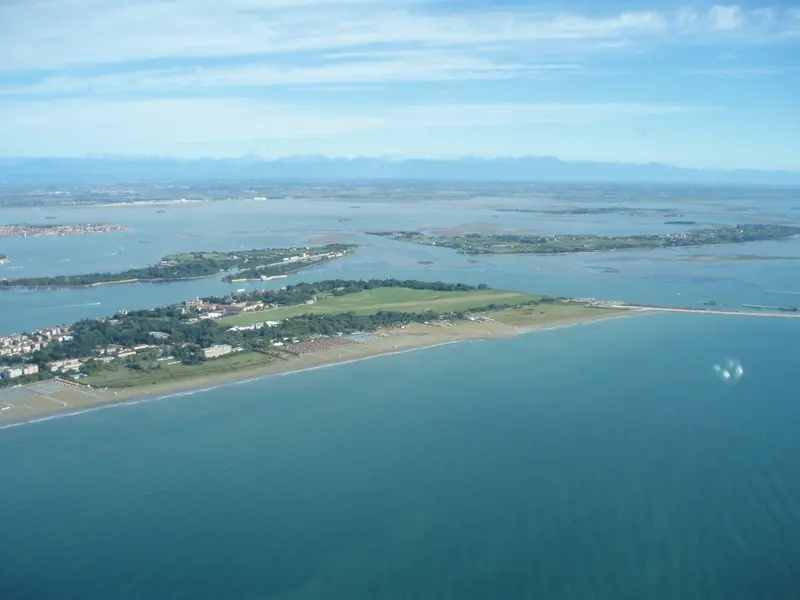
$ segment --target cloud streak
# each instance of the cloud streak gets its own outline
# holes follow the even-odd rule
[[[292,85],[330,85],[395,83],[437,81],[506,79],[524,76],[531,77],[580,70],[580,64],[540,63],[527,64],[478,56],[463,52],[436,50],[418,51],[390,51],[364,57],[357,54],[331,57],[313,65],[279,64],[268,63],[220,66],[194,66],[136,70],[128,72],[97,75],[56,75],[45,77],[38,82],[0,87],[0,96],[26,95],[97,94],[197,91],[204,90]]]
[[[124,148],[165,147],[227,141],[336,136],[366,132],[385,132],[485,126],[510,126],[534,123],[578,124],[674,114],[707,109],[700,107],[630,103],[582,104],[529,103],[453,104],[377,107],[350,107],[345,113],[322,106],[300,108],[263,101],[235,98],[220,99],[182,99],[139,101],[89,102],[78,100],[6,103],[7,110],[0,112],[0,134],[7,139],[20,141],[18,152],[25,155],[24,142],[49,137],[62,140],[81,139],[89,152],[124,152]]]
[[[736,5],[716,5],[704,10],[685,9],[673,12],[648,10],[631,11],[603,16],[588,16],[572,13],[543,13],[524,8],[513,10],[489,9],[467,12],[433,12],[427,2],[400,2],[370,0],[332,1],[218,0],[120,0],[13,0],[0,5],[0,34],[3,40],[0,69],[7,71],[68,68],[78,66],[173,59],[224,58],[240,56],[272,56],[289,53],[331,51],[364,48],[384,48],[388,46],[452,48],[494,44],[531,47],[547,43],[648,41],[679,42],[686,39],[696,43],[734,36],[741,40],[777,39],[800,32],[800,23],[793,9],[748,10]]]

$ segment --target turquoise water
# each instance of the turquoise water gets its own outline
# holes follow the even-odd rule
[[[800,597],[800,404],[796,353],[800,321],[683,314],[627,318],[500,340],[455,344],[0,430],[0,600],[51,599],[461,599],[540,598],[550,600],[780,600]],[[0,277],[110,270],[147,265],[169,252],[310,244],[334,233],[364,245],[355,255],[279,282],[388,276],[455,281],[535,292],[685,305],[798,304],[794,295],[774,295],[767,290],[800,291],[797,260],[686,262],[689,257],[740,254],[799,257],[800,240],[690,249],[549,257],[466,257],[445,249],[409,245],[364,235],[365,230],[485,225],[559,233],[663,231],[662,218],[616,215],[578,216],[502,213],[477,205],[397,201],[367,203],[296,201],[277,203],[234,202],[185,207],[151,207],[3,210],[2,222],[112,221],[134,227],[121,235],[0,240],[0,251],[13,259],[0,267]],[[137,285],[54,291],[0,292],[0,334],[231,291],[231,287],[213,279],[168,285]],[[755,189],[752,200],[679,203],[685,218],[704,223],[797,222],[791,196],[781,202],[761,202]],[[745,374],[735,386],[718,379],[712,367],[730,359],[741,361]],[[670,194],[654,194],[643,208],[672,207]],[[531,206],[529,199],[492,199],[507,206]],[[606,198],[573,202],[580,206],[606,205]],[[537,198],[536,207],[561,204]]]
[[[543,598],[555,600],[790,599],[800,590],[800,396],[797,392],[796,350],[800,326],[796,321],[686,315],[649,315],[536,333],[510,339],[462,343],[252,382],[171,399],[109,409],[0,431],[0,519],[0,599],[354,599],[454,599]],[[730,358],[740,360],[745,374],[735,386],[717,379],[712,366]]]

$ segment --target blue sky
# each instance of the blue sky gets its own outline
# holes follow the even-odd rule
[[[557,2],[446,0],[5,0],[0,6],[0,156],[158,155],[183,156],[300,155],[422,157],[551,155],[564,159],[667,163],[685,166],[800,170],[800,2],[722,4],[632,0]]]

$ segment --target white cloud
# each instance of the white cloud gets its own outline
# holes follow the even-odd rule
[[[576,70],[581,67],[573,64],[524,64],[471,55],[467,53],[432,49],[428,50],[382,52],[373,56],[362,56],[358,53],[328,57],[339,59],[334,62],[327,60],[308,66],[275,64],[265,61],[258,64],[202,67],[197,66],[151,69],[92,76],[56,75],[45,78],[37,83],[0,87],[0,95],[35,94],[39,95],[66,94],[107,94],[149,92],[153,93],[194,91],[198,92],[204,89],[230,89],[234,87],[255,87],[285,85],[331,85],[511,78],[517,76]]]
[[[735,5],[716,5],[705,11],[686,9],[677,12],[640,10],[598,17],[567,13],[542,13],[531,7],[513,11],[487,8],[479,11],[459,12],[430,11],[426,2],[403,2],[380,0],[327,1],[323,0],[114,0],[13,0],[0,5],[0,37],[3,41],[0,68],[9,71],[29,69],[60,69],[77,65],[108,64],[127,61],[234,57],[244,55],[270,55],[306,51],[312,52],[357,49],[377,45],[400,45],[406,47],[474,47],[494,43],[505,47],[585,41],[620,42],[631,40],[673,39],[737,31],[746,37],[784,34],[798,27],[788,11],[773,11],[772,18],[762,10],[747,10]]]
[[[715,5],[710,8],[709,15],[712,25],[712,29],[725,31],[739,29],[745,24],[745,18],[744,13],[741,7],[734,5]]]

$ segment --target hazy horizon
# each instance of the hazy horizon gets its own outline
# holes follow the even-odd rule
[[[732,185],[800,186],[800,171],[693,169],[658,163],[641,163],[566,161],[550,156],[534,156],[486,158],[470,156],[455,158],[329,157],[317,155],[293,156],[271,159],[249,155],[233,158],[196,158],[116,155],[80,157],[32,157],[0,158],[0,181],[33,183],[82,182],[99,179],[108,182],[130,179],[141,181],[239,179],[296,181],[300,180],[351,181],[389,181],[418,180],[431,182],[538,183],[701,184]]]

